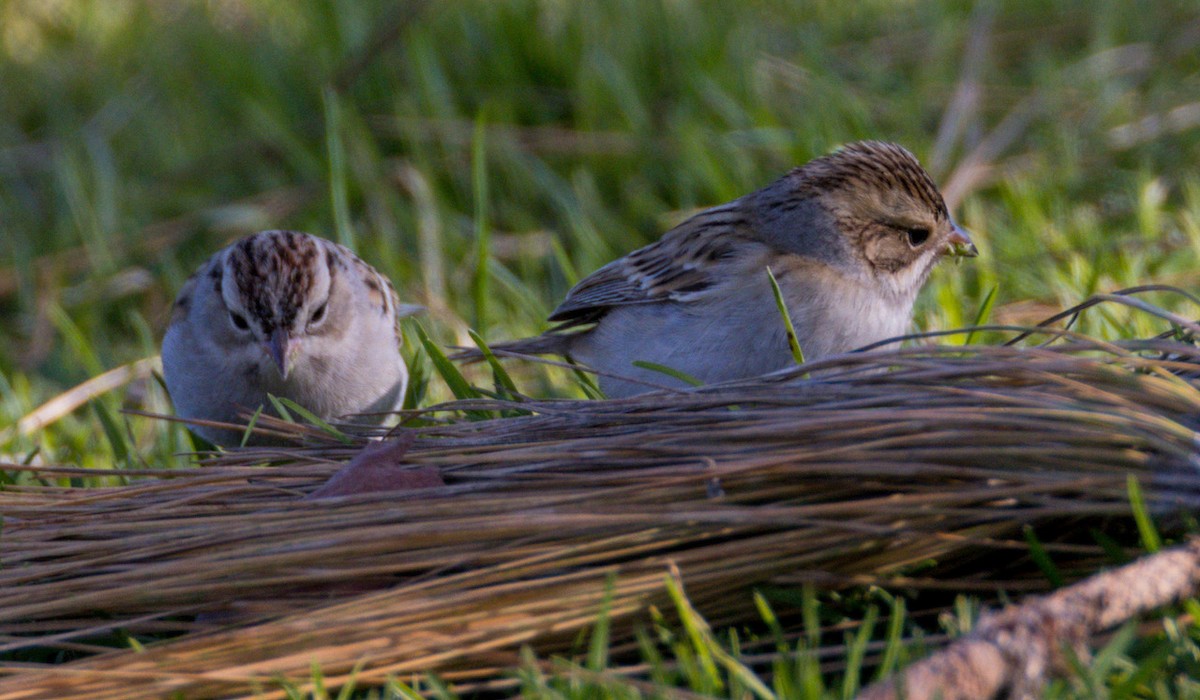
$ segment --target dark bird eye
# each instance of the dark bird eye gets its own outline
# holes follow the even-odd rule
[[[930,236],[930,229],[921,227],[908,228],[905,233],[909,245],[915,248],[920,246],[926,242]]]
[[[325,302],[312,312],[309,322],[313,324],[320,323],[324,318],[326,313],[328,302]]]
[[[241,315],[232,311],[230,313],[230,319],[235,328],[242,331],[246,331],[249,330],[249,325],[246,319]]]

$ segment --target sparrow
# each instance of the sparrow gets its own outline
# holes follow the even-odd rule
[[[794,365],[795,361],[768,274],[776,279],[805,360],[816,360],[904,334],[910,326],[914,301],[936,263],[946,255],[974,257],[978,253],[967,232],[955,224],[934,181],[909,151],[896,144],[864,140],[799,166],[760,190],[694,215],[649,245],[607,264],[575,285],[548,319],[558,324],[540,336],[493,345],[494,349],[526,354],[558,354],[598,371],[601,388],[610,399],[629,396],[666,386],[687,386],[685,381],[659,371],[634,366],[636,360],[663,366],[706,384],[757,376]]]
[[[162,345],[163,377],[179,417],[238,424],[246,422],[240,417],[261,407],[274,413],[268,394],[292,400],[325,421],[352,414],[394,411],[402,406],[408,375],[400,350],[399,319],[421,308],[400,303],[391,282],[344,246],[301,232],[273,230],[250,235],[217,252],[186,281],[176,299]],[[193,431],[216,446],[239,445],[244,432],[193,424]]]

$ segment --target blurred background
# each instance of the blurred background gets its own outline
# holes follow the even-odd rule
[[[468,327],[495,341],[540,332],[546,315],[580,276],[653,239],[697,209],[730,200],[847,141],[869,137],[897,141],[915,152],[939,181],[958,220],[972,231],[982,256],[936,270],[916,309],[918,329],[949,328],[974,322],[1031,323],[1096,293],[1155,282],[1196,292],[1200,230],[1200,10],[1192,0],[1138,4],[1119,1],[889,2],[467,1],[454,3],[248,0],[6,0],[0,4],[0,459],[104,466],[165,467],[192,444],[177,425],[121,413],[121,408],[170,412],[150,369],[174,294],[197,265],[230,240],[263,228],[295,228],[342,241],[394,280],[404,300],[429,307],[420,322],[440,344],[469,344]],[[1084,314],[1078,328],[1108,337],[1147,335],[1168,328],[1104,307]],[[526,394],[579,395],[569,378],[531,367],[515,372]],[[450,396],[412,342],[408,344],[422,404]],[[1179,294],[1157,294],[1147,299],[1194,318],[1198,310]]]

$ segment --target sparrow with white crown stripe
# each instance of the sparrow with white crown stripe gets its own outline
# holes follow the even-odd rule
[[[164,377],[179,416],[237,424],[239,412],[271,407],[267,394],[288,398],[327,421],[353,413],[385,412],[400,409],[409,375],[400,351],[399,319],[420,309],[400,303],[389,280],[345,247],[324,239],[293,231],[264,231],[240,240],[217,252],[185,283],[176,300],[162,350]],[[193,430],[216,445],[238,445],[241,432],[194,425]]]

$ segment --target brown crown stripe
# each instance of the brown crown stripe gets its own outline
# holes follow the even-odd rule
[[[910,152],[894,144],[878,142],[863,142],[851,145],[793,170],[791,176],[801,180],[797,187],[804,189],[840,188],[853,185],[877,186],[885,189],[900,188],[915,198],[930,205],[939,219],[948,219],[949,215],[943,199],[935,183]]]
[[[267,331],[276,327],[292,328],[300,309],[311,293],[315,282],[314,269],[319,252],[313,239],[293,231],[273,232],[259,233],[242,240],[231,249],[227,262],[239,291],[250,303],[248,310]]]

